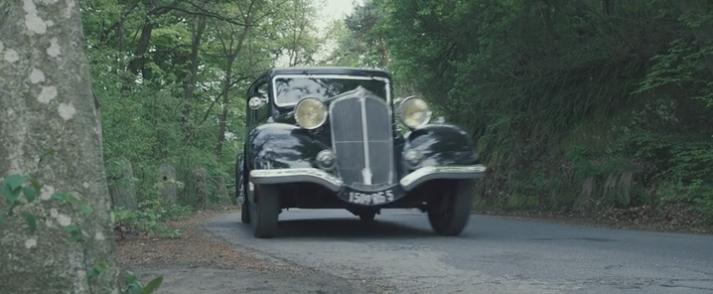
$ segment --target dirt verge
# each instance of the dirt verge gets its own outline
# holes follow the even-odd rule
[[[192,294],[197,293],[349,293],[361,293],[360,289],[346,281],[292,264],[274,262],[265,256],[235,247],[228,243],[211,235],[202,226],[220,214],[232,212],[228,210],[220,211],[204,211],[184,220],[170,222],[169,226],[181,230],[183,235],[177,239],[162,239],[143,236],[136,236],[116,241],[118,245],[117,252],[119,262],[122,267],[135,273],[142,281],[147,281],[157,276],[164,276],[164,282],[158,293]]]

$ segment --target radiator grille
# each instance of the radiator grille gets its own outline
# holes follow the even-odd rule
[[[389,105],[383,100],[364,91],[357,91],[355,94],[340,98],[332,102],[330,106],[330,119],[332,131],[333,148],[337,156],[337,171],[346,185],[367,190],[390,185],[394,183],[393,137]]]

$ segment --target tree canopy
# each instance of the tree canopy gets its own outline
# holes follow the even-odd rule
[[[475,0],[461,1],[367,0],[346,19],[333,60],[337,63],[386,67],[394,74],[401,89],[422,94],[444,115],[467,128],[477,139],[481,158],[490,168],[490,173],[481,188],[482,204],[517,208],[592,211],[600,208],[663,207],[672,203],[687,203],[696,208],[693,212],[713,216],[713,47],[713,4],[709,1],[686,0],[682,1],[647,0],[635,1],[599,0],[577,1],[507,1]]]

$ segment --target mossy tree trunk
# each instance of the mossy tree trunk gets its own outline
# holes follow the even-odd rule
[[[39,199],[15,209],[16,214],[8,216],[0,225],[0,293],[116,293],[118,272],[113,255],[114,247],[110,222],[109,201],[101,150],[101,129],[91,89],[87,62],[83,49],[83,39],[78,0],[41,1],[37,0],[0,1],[0,177],[17,174],[30,176],[43,185]],[[50,197],[57,192],[70,193],[82,203],[82,210]],[[32,232],[18,216],[22,212],[37,217],[37,228]],[[0,209],[4,205],[0,199]]]
[[[165,163],[160,166],[159,171],[160,178],[158,182],[161,198],[164,204],[169,205],[173,205],[177,203],[177,186],[176,171],[175,166]]]
[[[198,209],[205,209],[208,201],[208,196],[210,192],[208,186],[208,174],[206,169],[202,167],[193,170],[192,174],[193,176],[191,180],[192,182],[192,194],[191,196],[193,200],[192,206]]]
[[[127,158],[122,158],[108,165],[107,164],[107,169],[109,189],[112,202],[112,208],[117,209],[121,209],[136,210],[138,206],[136,196],[135,178],[131,162]]]

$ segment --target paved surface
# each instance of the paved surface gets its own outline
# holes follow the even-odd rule
[[[252,238],[250,226],[239,223],[239,214],[231,214],[218,217],[205,226],[209,231],[243,249],[250,249],[267,258],[299,265],[309,270],[324,273],[325,281],[337,279],[368,292],[419,293],[713,293],[713,236],[606,229],[486,216],[474,216],[461,237],[440,237],[432,233],[425,215],[412,210],[393,210],[377,216],[377,222],[370,225],[364,224],[344,210],[291,210],[280,215],[280,234],[276,239],[264,240]]]
[[[146,282],[160,275],[165,279],[156,294],[231,294],[240,293],[261,294],[284,293],[355,293],[362,292],[363,288],[359,288],[354,283],[338,278],[326,279],[324,273],[316,273],[312,270],[296,273],[282,271],[272,272],[268,271],[262,272],[247,270],[239,268],[229,269],[225,268],[193,267],[178,266],[174,267],[150,268],[141,268],[140,272]]]

